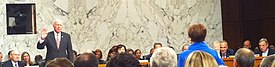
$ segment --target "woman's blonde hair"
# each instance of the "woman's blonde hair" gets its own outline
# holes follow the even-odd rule
[[[185,62],[185,67],[218,67],[218,65],[216,61],[213,57],[211,57],[213,56],[208,53],[201,51],[195,51],[193,52],[189,55],[188,56]]]

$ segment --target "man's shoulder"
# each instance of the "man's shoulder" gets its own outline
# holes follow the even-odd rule
[[[4,67],[11,64],[11,60],[7,60],[7,61],[2,62],[2,66]]]
[[[234,53],[235,51],[232,49],[228,49],[229,54],[230,53]]]
[[[68,35],[69,37],[69,34],[65,32],[61,32],[62,35]]]

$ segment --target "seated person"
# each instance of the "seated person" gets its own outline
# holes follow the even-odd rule
[[[78,57],[77,58],[75,62],[74,63],[75,67],[98,67],[98,63],[99,63],[97,58],[95,57],[97,56],[92,53],[84,53],[82,54]]]
[[[25,65],[23,66],[32,66],[33,64],[30,58],[30,56],[28,52],[23,52],[21,55],[21,60],[25,62]]]
[[[16,50],[12,50],[8,52],[9,58],[9,60],[8,60],[4,62],[3,61],[2,67],[24,67],[25,63],[24,61],[19,61],[20,56],[20,52]]]
[[[214,41],[212,45],[209,46],[213,49],[218,53],[219,57],[221,57],[220,54],[220,46],[221,46],[219,41]]]
[[[156,49],[151,58],[150,62],[151,66],[149,67],[161,67],[159,66],[164,67],[177,67],[177,55],[175,51],[171,48],[167,47],[163,47]]]
[[[136,49],[134,53],[135,56],[137,60],[143,60],[141,57],[141,50],[140,49]]]
[[[274,45],[270,45],[269,48],[273,50],[275,50],[275,46]]]
[[[190,54],[188,56],[185,62],[185,67],[218,67],[218,63],[215,61],[214,57],[212,57],[209,53],[201,51],[195,51]]]
[[[150,54],[149,54],[145,56],[143,56],[144,60],[146,60],[150,61],[150,59],[155,49],[156,50],[158,48],[162,47],[162,43],[154,43],[153,47],[150,51]]]
[[[118,53],[125,53],[126,51],[126,46],[122,44],[118,44],[120,45],[117,45],[117,49]]]
[[[228,46],[228,44],[225,40],[221,42],[220,45],[220,55],[222,58],[226,58],[230,56],[228,55],[234,55],[234,50],[233,49],[229,49]]]
[[[46,65],[45,67],[74,67],[72,63],[66,58],[56,58],[53,60],[49,60]]]
[[[133,49],[130,49],[130,48],[126,50],[127,52],[128,53],[134,55],[134,53]]]
[[[275,54],[275,50],[268,48],[269,44],[266,38],[262,38],[261,40],[260,38],[259,44],[259,48],[261,49],[257,50],[257,48],[254,52],[255,54],[259,54],[261,56],[268,56],[274,54]]]
[[[184,51],[188,49],[189,45],[190,44],[184,44],[182,47],[182,51]]]
[[[146,60],[150,61],[150,59],[154,51],[154,48],[151,48],[150,51],[151,52],[147,55],[143,56],[143,59]]]
[[[248,48],[248,49],[252,50],[251,45],[251,43],[249,39],[246,39],[243,44],[243,48]]]
[[[95,55],[99,62],[99,64],[104,64],[107,63],[103,60],[102,59],[102,51],[100,49],[96,49],[94,52]]]
[[[107,67],[141,67],[140,63],[133,55],[126,53],[120,53],[118,54],[107,63]]]
[[[117,54],[118,54],[117,48],[116,44],[114,47],[113,45],[111,49],[109,49],[107,56],[106,62],[110,62],[108,61],[115,56]]]

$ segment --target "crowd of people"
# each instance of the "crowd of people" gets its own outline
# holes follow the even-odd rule
[[[44,49],[44,47],[47,47],[47,51],[46,58],[42,60],[42,56],[40,55],[35,56],[35,62],[30,61],[30,54],[27,52],[23,52],[21,53],[17,50],[12,50],[8,52],[9,61],[2,61],[3,54],[0,51],[0,67],[18,67],[31,66],[35,65],[41,67],[98,67],[99,64],[106,64],[107,67],[142,67],[139,60],[148,60],[150,63],[150,67],[213,67],[226,66],[222,58],[227,58],[234,55],[234,61],[233,65],[237,67],[253,67],[255,60],[255,56],[260,56],[267,57],[260,63],[259,67],[275,67],[275,50],[268,43],[267,39],[263,38],[259,40],[259,48],[251,50],[251,44],[249,40],[245,40],[243,47],[234,52],[234,50],[230,49],[227,41],[214,41],[213,44],[208,44],[204,42],[207,32],[206,27],[202,24],[195,24],[189,27],[188,31],[188,35],[191,40],[191,44],[184,44],[182,47],[182,51],[177,55],[173,47],[163,47],[161,43],[154,43],[153,46],[148,55],[142,55],[141,49],[135,49],[135,50],[128,48],[122,44],[115,45],[110,48],[108,52],[106,60],[103,60],[102,57],[103,55],[101,49],[96,49],[92,51],[87,51],[79,55],[76,51],[72,50],[70,38],[70,35],[66,33],[61,31],[63,25],[61,20],[55,20],[53,25],[54,27],[54,31],[48,33],[44,28],[42,32],[41,39],[37,44],[37,49]],[[21,54],[21,60],[19,59]]]

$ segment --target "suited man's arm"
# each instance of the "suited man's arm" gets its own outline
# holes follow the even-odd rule
[[[229,49],[229,55],[235,55],[235,51],[233,49]]]
[[[44,47],[47,43],[48,32],[47,31],[44,27],[41,32],[41,34],[40,38],[41,38],[37,44],[37,49],[44,49]]]
[[[37,44],[37,49],[44,49],[44,48],[46,44],[46,40],[39,40]]]
[[[74,60],[72,47],[71,41],[71,37],[69,35],[68,38],[69,36],[67,49],[68,53],[68,59],[73,63]]]

